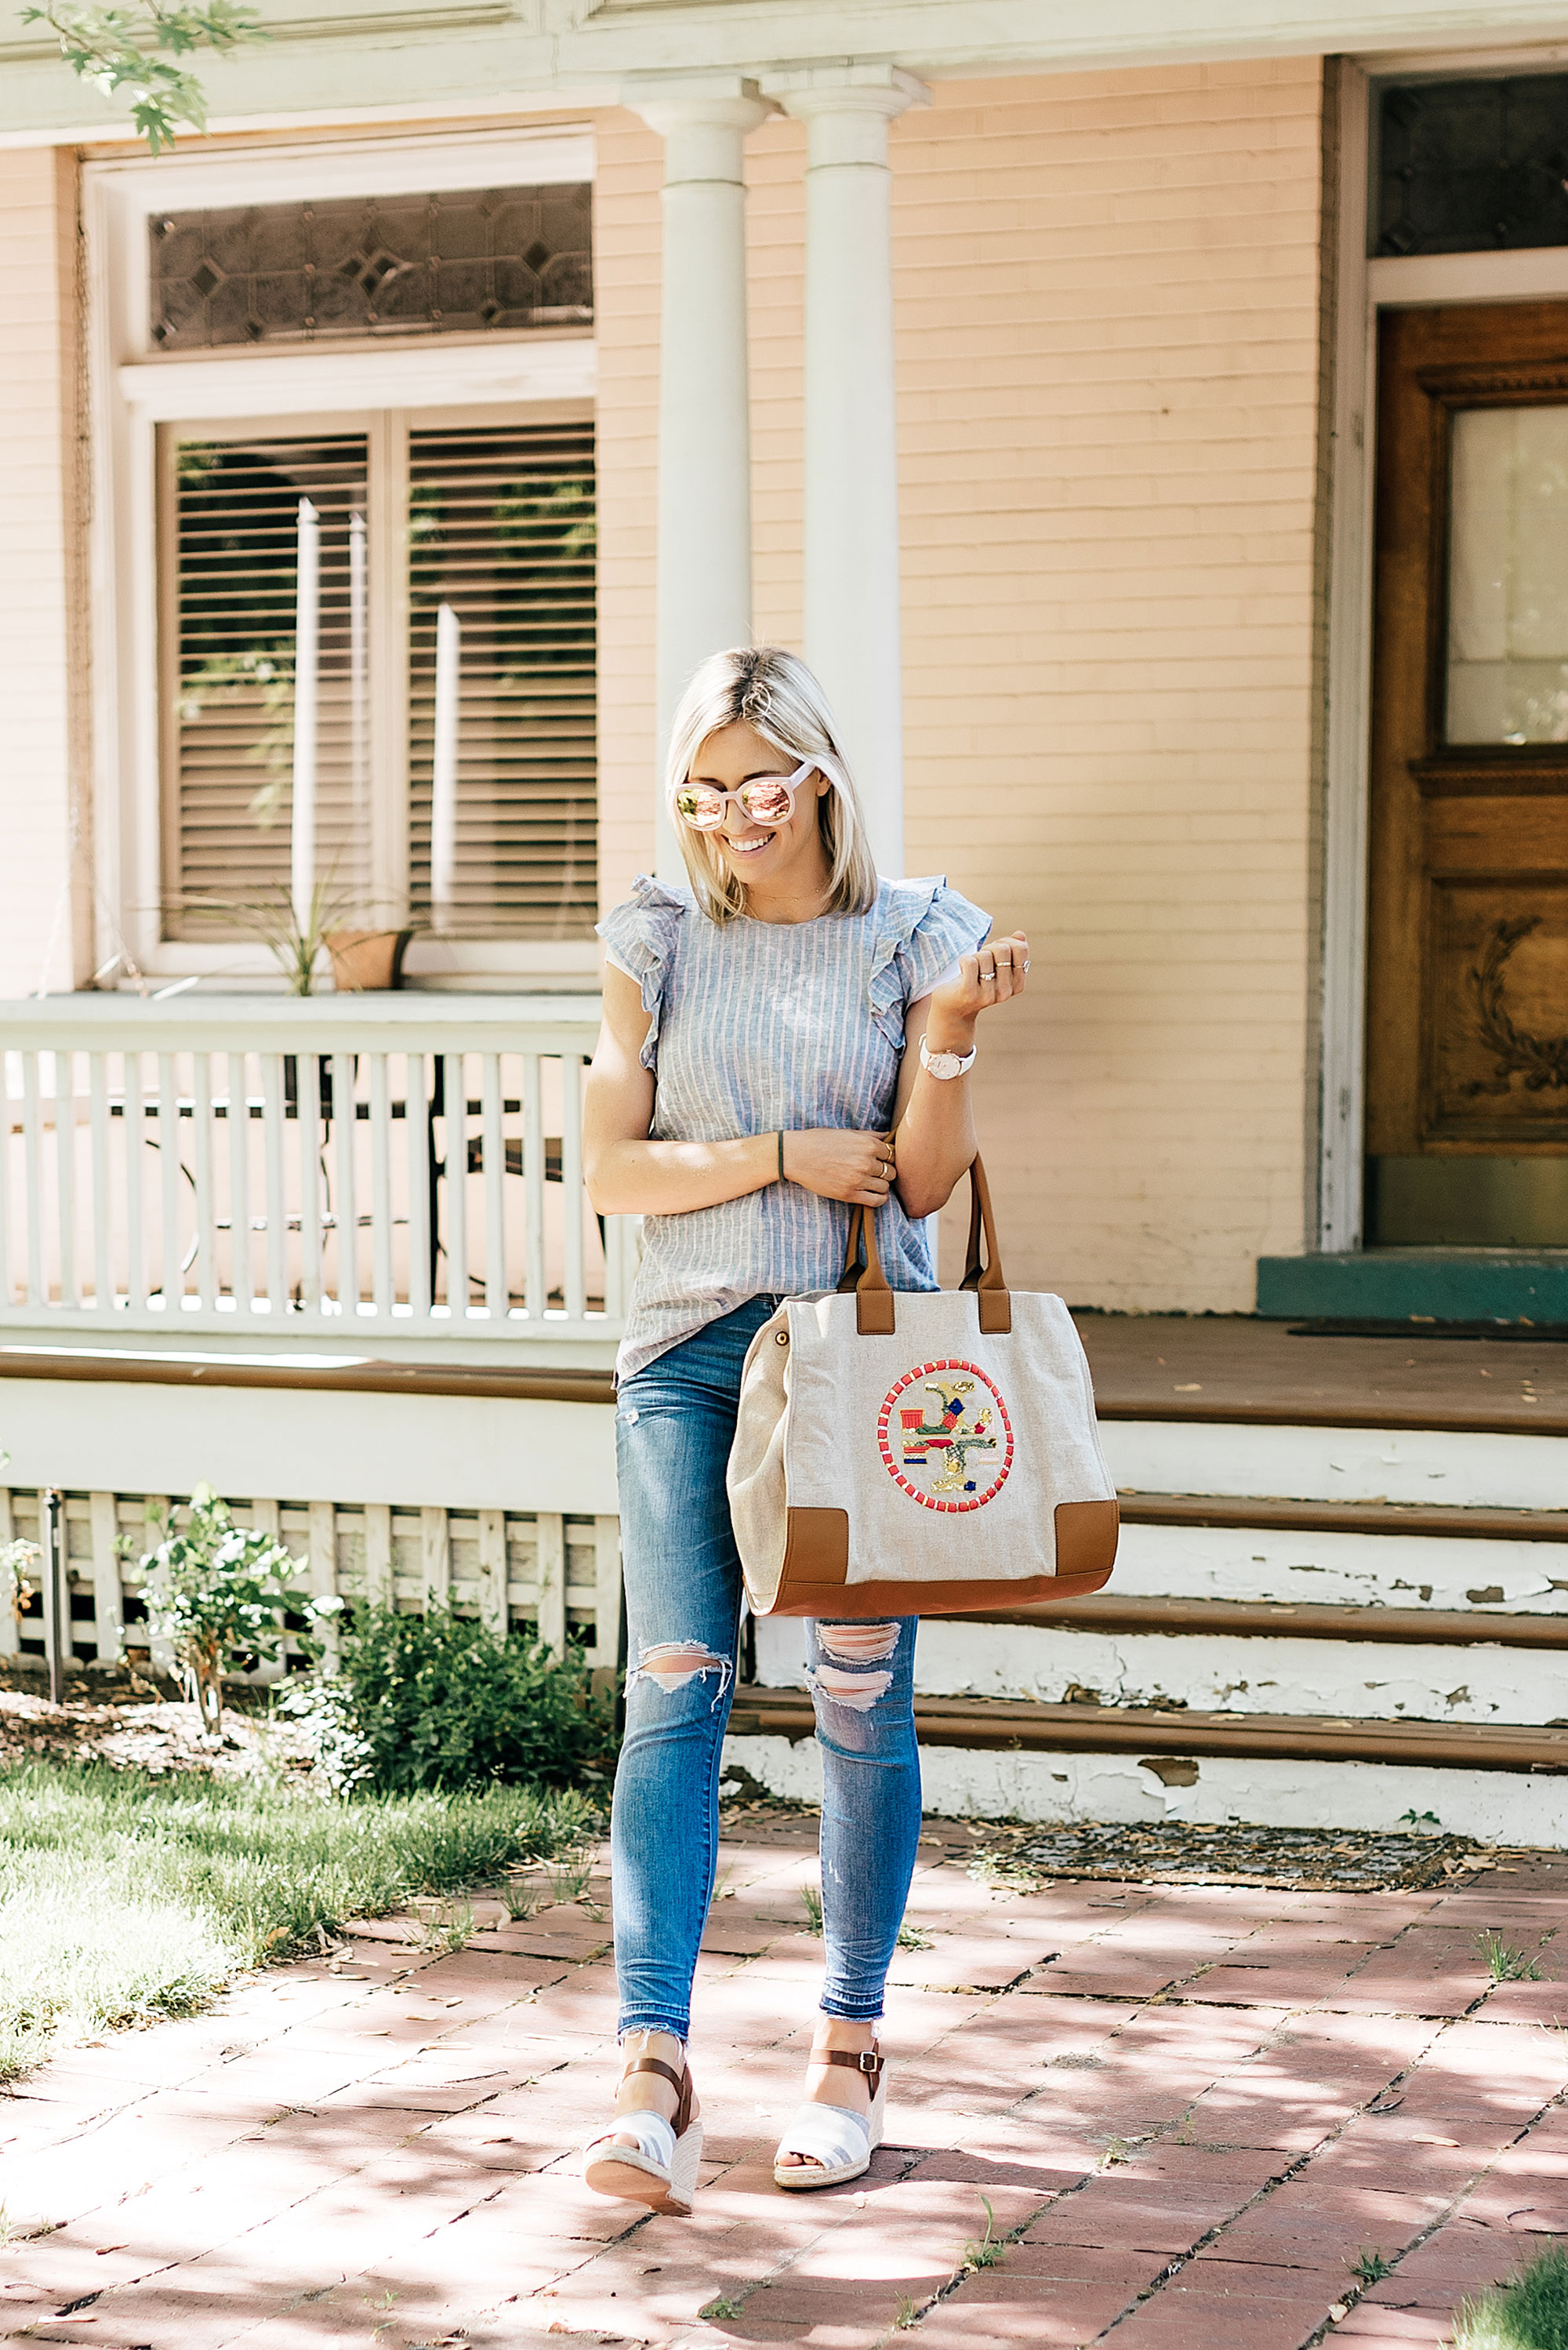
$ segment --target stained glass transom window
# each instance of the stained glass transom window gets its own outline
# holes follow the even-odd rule
[[[152,342],[168,351],[360,338],[426,336],[588,324],[593,318],[590,187],[569,183],[241,206],[156,215],[150,222]]]
[[[1381,93],[1376,202],[1368,246],[1374,255],[1405,255],[1568,244],[1568,75],[1544,75],[1388,85]]]

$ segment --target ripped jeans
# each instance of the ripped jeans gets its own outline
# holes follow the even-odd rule
[[[617,1434],[622,1549],[628,1624],[626,1731],[615,1786],[612,1835],[615,1945],[623,2033],[650,2029],[687,2037],[692,1979],[715,1877],[721,1752],[733,1692],[742,1584],[723,1482],[746,1347],[778,1300],[760,1296],[671,1348],[619,1388]],[[827,2014],[868,2021],[881,2016],[884,1982],[908,1898],[920,1825],[920,1773],[911,1704],[916,1620],[808,1624],[808,1667],[826,1779],[820,1839],[826,1983],[820,2005]]]

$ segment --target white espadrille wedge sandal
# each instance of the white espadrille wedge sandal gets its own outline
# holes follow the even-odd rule
[[[811,2062],[855,2069],[866,2078],[871,2096],[867,2115],[835,2106],[805,2101],[798,2107],[774,2154],[774,2183],[790,2191],[812,2191],[849,2182],[867,2172],[872,2154],[882,2142],[885,2120],[888,2066],[878,2049],[861,2052],[835,2049],[814,2049]],[[784,2159],[791,2154],[807,2158],[793,2165]]]
[[[674,2216],[691,2216],[696,2191],[703,2137],[701,2119],[691,2116],[693,2087],[689,2065],[679,2072],[658,2057],[641,2056],[626,2064],[621,2081],[641,2072],[660,2074],[677,2089],[679,2101],[673,2121],[649,2108],[618,2116],[609,2127],[587,2142],[583,2151],[583,2177],[589,2189],[609,2198],[643,2203],[653,2211]],[[636,2147],[620,2142],[628,2131],[637,2137]]]

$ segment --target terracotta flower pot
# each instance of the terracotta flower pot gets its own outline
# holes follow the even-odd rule
[[[330,957],[337,992],[363,992],[369,990],[396,990],[400,986],[403,959],[412,932],[409,930],[385,931],[346,929],[326,933],[325,940]]]

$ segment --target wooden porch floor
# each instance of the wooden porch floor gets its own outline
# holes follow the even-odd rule
[[[1075,1317],[1091,1365],[1101,1417],[1293,1424],[1376,1425],[1568,1434],[1568,1343],[1550,1339],[1365,1336],[1318,1332],[1245,1315],[1116,1315],[1081,1311]],[[141,1383],[528,1398],[609,1403],[614,1391],[607,1371],[535,1366],[277,1360],[240,1342],[231,1349],[211,1339],[192,1357],[98,1346],[41,1349],[0,1346],[0,1377]]]
[[[1568,1433],[1568,1345],[1552,1340],[1351,1335],[1292,1330],[1297,1326],[1248,1316],[1116,1315],[1080,1312],[1075,1318],[1090,1360],[1101,1417],[1489,1430],[1500,1432]]]

